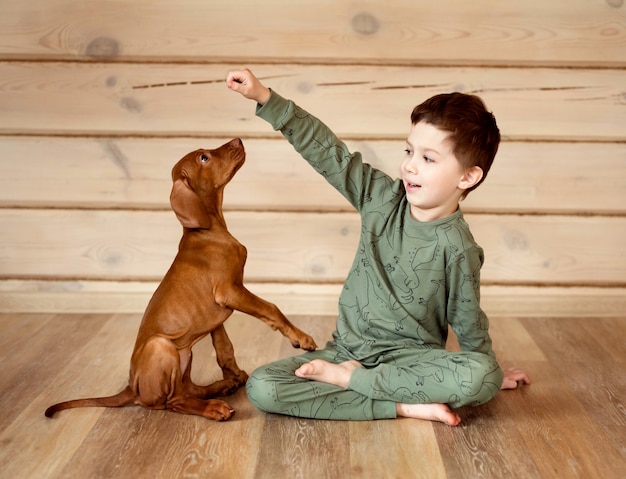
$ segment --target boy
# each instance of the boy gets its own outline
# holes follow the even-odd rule
[[[226,87],[258,103],[256,113],[284,135],[297,151],[358,210],[361,216],[362,232],[356,256],[339,300],[339,314],[333,338],[324,349],[273,362],[254,371],[247,382],[247,393],[252,403],[263,411],[319,419],[362,420],[402,417],[411,417],[458,425],[462,419],[451,408],[486,403],[501,389],[514,389],[519,382],[530,383],[526,373],[514,368],[503,374],[495,358],[488,332],[488,319],[479,306],[480,271],[484,252],[473,240],[458,203],[486,177],[501,139],[495,120],[478,97],[458,93],[438,95],[417,106],[410,117],[412,123],[401,168],[401,179],[394,180],[362,161],[360,153],[352,153],[322,122],[260,83],[248,69],[229,72]],[[445,350],[449,323],[454,330],[461,346],[460,353]]]

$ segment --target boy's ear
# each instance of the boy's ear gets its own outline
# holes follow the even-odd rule
[[[483,176],[483,170],[478,166],[474,166],[466,169],[464,174],[459,183],[458,187],[463,190],[466,190],[474,186],[479,183]]]

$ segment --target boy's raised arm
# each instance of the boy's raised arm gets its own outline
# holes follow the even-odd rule
[[[226,85],[231,90],[240,93],[246,98],[256,101],[258,104],[263,105],[267,102],[271,94],[270,90],[261,83],[249,69],[245,68],[243,69],[230,71],[227,76],[226,81]]]

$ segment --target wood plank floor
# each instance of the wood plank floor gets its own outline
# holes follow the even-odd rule
[[[514,364],[527,369],[534,384],[519,390],[503,392],[485,406],[461,409],[462,426],[454,428],[423,421],[406,419],[366,422],[340,422],[304,420],[264,414],[254,409],[241,389],[227,400],[238,410],[232,420],[220,424],[201,418],[133,407],[120,409],[74,409],[47,420],[42,413],[49,404],[70,398],[115,393],[126,384],[129,357],[141,315],[0,314],[0,478],[354,478],[626,478],[626,351],[625,346],[626,318],[491,318],[495,350],[504,368]],[[267,361],[294,353],[287,341],[254,319],[236,313],[227,323],[241,367],[249,371]],[[199,382],[215,380],[219,373],[209,341],[202,341],[195,349],[193,378]],[[292,319],[323,345],[334,326],[334,318],[298,316]]]

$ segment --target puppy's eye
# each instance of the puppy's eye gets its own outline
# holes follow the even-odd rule
[[[201,156],[201,161],[202,163],[206,163],[209,159],[209,157],[207,155],[203,154]]]

